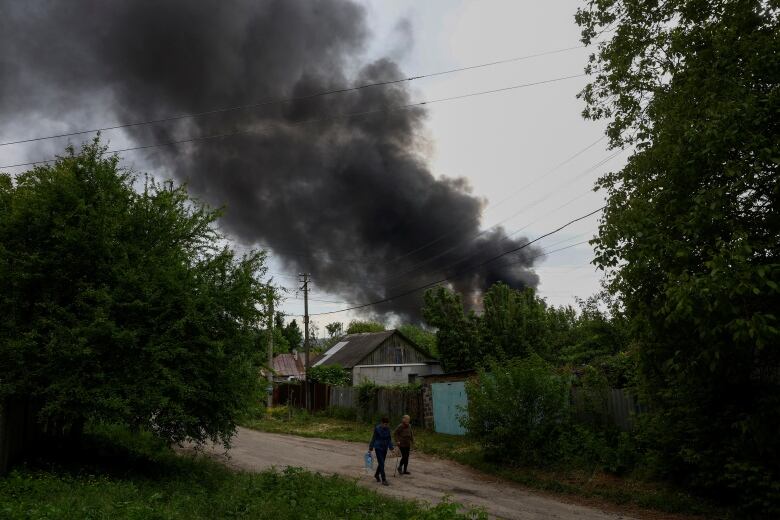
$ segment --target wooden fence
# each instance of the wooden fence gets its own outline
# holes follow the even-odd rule
[[[382,387],[378,388],[372,399],[363,407],[359,404],[358,387],[330,387],[330,406],[356,409],[361,420],[375,420],[380,416],[386,416],[394,421],[407,414],[412,418],[412,424],[421,425],[423,418],[423,403],[421,391],[411,392],[389,387]]]
[[[272,401],[275,406],[289,406],[303,409],[306,405],[306,396],[307,384],[303,383],[291,384],[285,383],[275,385],[273,391],[273,399]],[[317,411],[325,409],[329,406],[330,400],[330,385],[315,383],[308,383],[308,390],[310,397],[312,410]]]
[[[364,408],[359,402],[358,387],[331,386],[322,384],[311,384],[312,410],[321,410],[331,407],[355,409],[360,420],[375,420],[380,416],[387,416],[395,421],[405,414],[411,415],[413,424],[436,428],[434,424],[425,424],[424,391],[411,392],[389,387],[379,387],[370,402]],[[596,420],[610,421],[623,431],[629,431],[635,427],[635,417],[647,410],[625,389],[609,389],[605,395],[598,396],[595,403],[584,394],[581,389],[574,388],[571,396],[572,414],[577,421],[588,422]],[[276,386],[274,390],[274,404],[301,407],[305,406],[304,384],[285,384]],[[436,403],[432,401],[432,407],[436,409]],[[433,399],[429,391],[429,399]]]
[[[623,431],[631,431],[635,426],[636,416],[648,410],[642,405],[629,393],[623,389],[608,389],[605,395],[597,396],[595,400],[591,397],[589,401],[582,389],[576,388],[572,390],[572,412],[575,419],[584,422],[590,422],[598,419],[598,415],[606,418]]]

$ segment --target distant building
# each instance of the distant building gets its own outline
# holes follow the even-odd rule
[[[275,382],[299,381],[305,379],[305,373],[304,356],[297,353],[297,350],[290,353],[285,353],[277,355],[273,360],[273,366],[274,374],[273,378]]]
[[[305,353],[294,350],[290,353],[284,353],[276,355],[273,360],[274,382],[287,382],[304,381],[306,372],[305,367]],[[316,353],[310,353],[310,364],[313,366],[322,356],[322,354]],[[262,377],[266,377],[266,372],[262,368],[260,372]]]
[[[313,366],[337,364],[351,373],[353,385],[368,381],[380,385],[404,384],[423,376],[442,373],[440,362],[423,350],[411,340],[395,329],[383,332],[352,334],[346,336],[325,352],[319,360],[312,364]]]

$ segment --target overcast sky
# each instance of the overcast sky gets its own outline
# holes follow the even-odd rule
[[[621,166],[625,155],[618,155],[601,165],[613,153],[607,150],[603,122],[594,123],[581,119],[582,102],[575,97],[587,81],[583,77],[476,97],[427,105],[423,140],[415,144],[423,150],[434,176],[466,179],[474,195],[484,200],[482,230],[500,224],[510,237],[532,239],[601,206],[604,198],[591,190],[598,175]],[[572,18],[580,2],[573,0],[476,0],[468,1],[356,0],[364,5],[371,34],[362,53],[352,56],[354,71],[377,58],[391,57],[408,77],[579,46],[579,31]],[[411,102],[431,100],[582,74],[590,50],[582,48],[484,68],[410,81]],[[552,305],[574,304],[576,297],[585,298],[599,290],[600,275],[590,264],[593,252],[587,243],[534,260],[539,292]],[[0,125],[1,140],[100,126],[114,122],[117,116],[103,113],[103,107],[112,107],[112,96],[96,88],[81,107],[61,118],[47,110],[33,110]],[[51,156],[62,150],[62,139],[0,148],[0,165]],[[591,217],[537,244],[546,252],[587,240],[596,233],[598,216]],[[123,164],[164,178],[174,175],[150,152],[123,154]],[[344,308],[344,297],[324,292],[315,276],[312,283],[311,313],[326,312]],[[297,274],[272,254],[270,270],[275,282],[294,290]],[[104,134],[114,149],[137,144],[137,138],[120,130]],[[303,300],[292,291],[281,308],[292,316],[303,313]],[[322,330],[327,322],[367,316],[363,313],[344,312],[314,318]],[[56,107],[57,85],[51,85],[50,103]],[[22,75],[37,64],[23,64],[17,73]],[[239,250],[252,244],[238,244]]]
[[[429,106],[428,124],[431,167],[437,175],[468,178],[475,194],[488,200],[483,220],[483,228],[502,222],[509,233],[520,229],[532,239],[602,205],[603,196],[591,190],[598,175],[621,166],[625,156],[620,154],[598,168],[592,167],[611,155],[604,140],[551,174],[547,172],[603,136],[604,123],[585,121],[581,116],[583,105],[576,95],[586,83],[586,77],[556,83]],[[393,1],[365,0],[374,34],[366,57],[391,54],[410,76],[572,47],[579,44],[579,30],[572,18],[580,2],[573,0],[463,0]],[[589,51],[580,49],[553,55],[411,82],[413,91],[420,101],[582,73]],[[551,305],[575,305],[575,297],[585,298],[600,290],[600,273],[589,264],[594,253],[588,243],[538,259],[539,292]],[[540,242],[547,251],[590,239],[597,230],[597,215]],[[333,311],[344,305],[312,302],[310,312]],[[302,313],[303,302],[292,298],[283,307],[292,314]],[[350,312],[316,318],[322,323],[356,317]]]

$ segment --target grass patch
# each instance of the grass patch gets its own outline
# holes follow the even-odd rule
[[[650,482],[632,475],[619,477],[600,471],[577,468],[543,468],[506,465],[486,460],[479,443],[467,437],[441,434],[418,428],[415,430],[416,448],[420,452],[452,460],[489,474],[498,476],[530,488],[581,499],[588,503],[601,506],[612,505],[631,511],[646,510],[683,515],[699,516],[714,519],[726,519],[735,517],[731,512],[715,507],[700,499],[662,483]],[[350,420],[329,417],[324,414],[309,414],[303,411],[283,409],[256,416],[243,422],[246,427],[262,431],[339,440],[369,443],[372,425]]]
[[[366,518],[387,519],[410,518],[427,520],[473,518],[459,514],[457,505],[446,503],[431,508],[382,496],[341,477],[326,477],[297,469],[257,473],[235,472],[202,456],[177,454],[148,435],[133,435],[121,429],[102,427],[90,432],[85,450],[64,458],[48,458],[15,470],[0,482],[0,517],[32,519],[69,518],[100,519],[153,519],[284,518],[299,519]]]

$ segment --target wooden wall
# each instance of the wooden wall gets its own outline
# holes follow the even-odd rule
[[[376,349],[368,356],[359,362],[359,365],[401,364],[414,363],[422,363],[431,360],[413,347],[403,338],[399,334],[394,334],[389,337]]]

